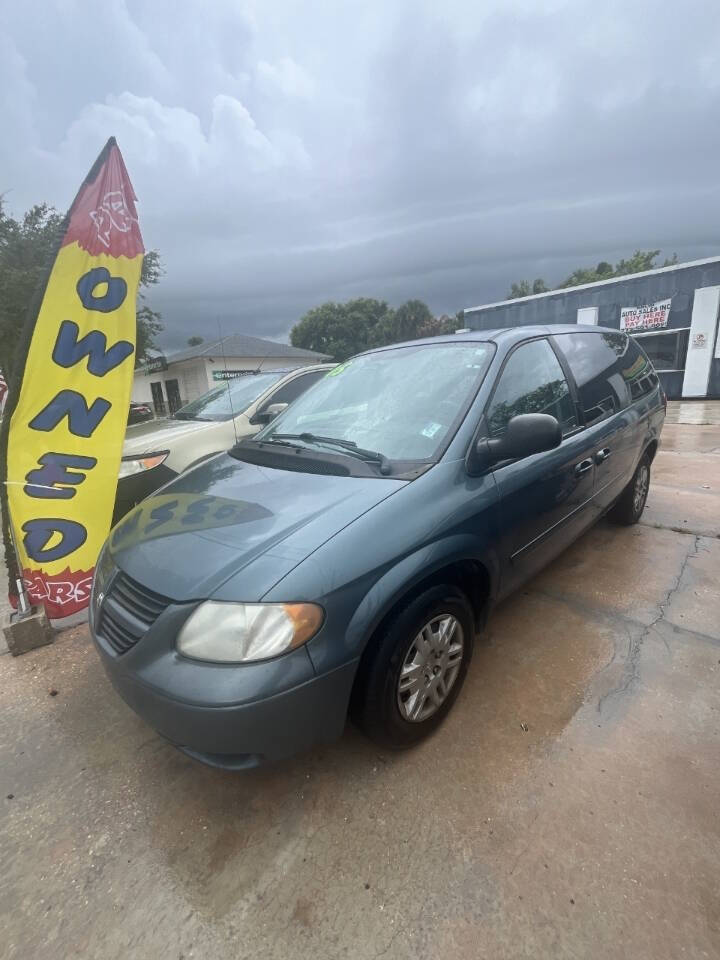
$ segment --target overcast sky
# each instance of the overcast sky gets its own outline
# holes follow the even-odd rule
[[[167,273],[150,302],[164,313],[166,348],[181,346],[189,334],[215,336],[219,317],[225,330],[283,339],[305,310],[328,299],[374,296],[398,303],[419,296],[438,314],[502,298],[512,280],[542,276],[555,283],[575,267],[657,246],[684,259],[720,254],[720,6],[716,0],[685,0],[682,4],[500,0],[359,0],[257,0],[140,0],[0,2],[0,189],[14,214],[43,199],[65,210],[107,136],[116,135],[138,195],[141,227],[147,247],[160,250]]]

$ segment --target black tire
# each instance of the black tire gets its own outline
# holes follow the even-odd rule
[[[474,635],[474,617],[468,600],[456,586],[445,584],[430,588],[398,608],[371,642],[373,646],[357,680],[351,711],[351,717],[366,735],[383,746],[392,749],[407,749],[429,735],[441,724],[460,692],[472,654]],[[460,631],[461,654],[452,654],[458,659],[445,661],[434,652],[438,665],[430,668],[430,680],[423,679],[430,692],[418,689],[418,703],[423,694],[432,700],[425,709],[435,709],[427,718],[407,719],[400,709],[410,710],[407,700],[402,708],[401,699],[414,695],[398,689],[401,671],[406,664],[406,671],[424,670],[406,662],[415,649],[414,660],[424,655],[415,645],[424,627],[428,627],[430,638],[437,636],[433,631],[437,626],[438,647],[442,646],[441,627],[447,617],[454,618],[456,625],[448,624],[454,639]],[[446,680],[447,688],[440,706],[435,702]],[[450,644],[455,647],[459,640],[451,640]],[[433,670],[438,672],[438,678],[432,675]]]
[[[631,525],[637,523],[642,515],[646,504],[650,480],[651,459],[646,452],[641,459],[632,478],[610,511],[609,516],[614,522],[624,525]]]

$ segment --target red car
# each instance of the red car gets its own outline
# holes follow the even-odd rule
[[[145,403],[131,401],[130,406],[128,420],[128,425],[144,422],[153,418],[154,414],[152,408],[149,404]]]

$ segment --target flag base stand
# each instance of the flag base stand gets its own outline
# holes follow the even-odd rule
[[[52,643],[55,637],[55,632],[48,619],[44,607],[40,606],[29,606],[26,610],[12,614],[10,624],[3,626],[3,633],[10,653],[15,657],[37,648]]]

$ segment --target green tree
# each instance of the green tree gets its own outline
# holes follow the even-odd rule
[[[152,249],[144,255],[143,260],[138,295],[138,307],[136,315],[136,351],[135,360],[136,366],[147,360],[149,356],[149,352],[157,349],[155,339],[163,329],[160,313],[151,309],[147,304],[145,291],[148,287],[156,285],[164,274],[159,253]]]
[[[510,291],[506,299],[515,299],[528,296],[532,293],[531,287],[529,281],[525,280],[512,283]]]
[[[637,249],[628,259],[622,259],[614,266],[606,261],[601,261],[594,267],[585,267],[574,270],[567,278],[557,285],[556,289],[562,289],[616,277],[639,273],[656,268],[655,258],[660,254],[660,250],[641,251]],[[526,279],[512,284],[508,299],[514,299],[537,293],[548,292],[553,288],[547,286],[543,278],[538,278],[531,284]],[[661,266],[671,266],[678,262],[677,254],[673,254],[672,258],[666,258]]]
[[[406,302],[396,309],[390,317],[387,325],[381,324],[381,331],[380,345],[405,341],[431,335],[434,318],[427,305],[420,300],[414,299]]]
[[[201,336],[195,335],[190,337],[187,341],[187,345],[191,347],[200,345],[204,342],[204,338]]]
[[[546,292],[550,289],[542,278],[536,278],[532,284],[527,280],[523,280],[518,283],[513,283],[507,299],[514,299],[540,293]]]
[[[291,330],[290,341],[293,346],[316,351],[330,356],[340,362],[361,351],[377,345],[378,325],[391,319],[392,312],[386,302],[368,298],[360,298],[344,303],[328,302],[309,310]]]
[[[457,324],[455,319],[448,316],[434,317],[425,303],[419,300],[410,300],[394,310],[384,301],[367,298],[360,298],[343,303],[328,302],[307,312],[292,329],[290,337],[292,345],[330,355],[339,362],[366,349],[398,342],[454,332]]]
[[[34,205],[19,221],[7,215],[0,199],[0,367],[7,378],[12,372],[14,354],[29,306],[46,273],[47,266],[55,250],[63,217],[47,204]]]
[[[0,368],[6,376],[12,375],[15,350],[31,304],[39,291],[57,247],[64,218],[55,209],[44,203],[31,207],[20,220],[6,214],[0,197]],[[162,328],[159,314],[146,304],[144,290],[158,282],[163,273],[158,252],[150,250],[143,259],[137,317],[137,361],[144,359],[147,351],[154,346],[154,339]]]

